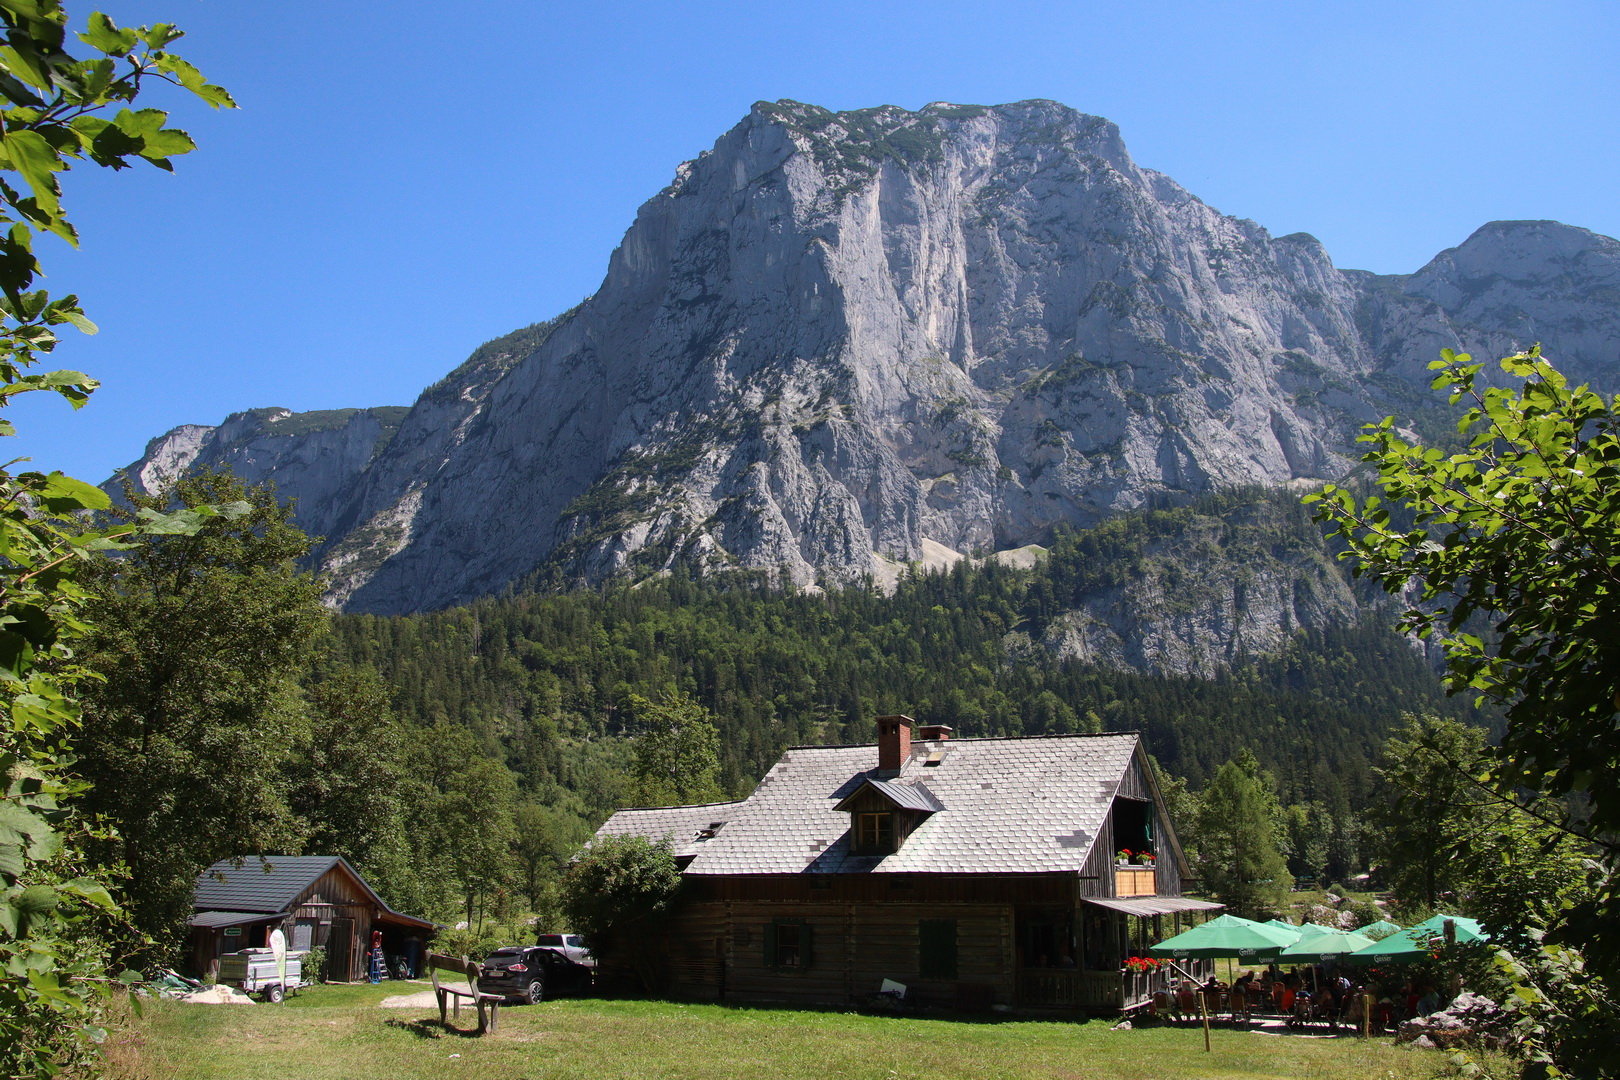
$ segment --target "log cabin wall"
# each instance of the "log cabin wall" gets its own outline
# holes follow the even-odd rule
[[[1112,897],[1114,893],[1114,853],[1112,819],[1111,813],[1106,820],[1078,876],[1077,890],[1080,897]]]
[[[1074,875],[1065,873],[990,875],[906,874],[798,874],[770,875],[689,875],[683,880],[682,897],[684,902],[737,901],[780,901],[806,903],[880,903],[889,902],[927,904],[943,903],[1071,903],[1074,895]]]
[[[1124,774],[1117,792],[1118,796],[1144,801],[1153,801],[1152,792],[1143,773],[1142,761],[1139,755],[1133,755],[1130,766]]]
[[[981,1010],[1015,1006],[1014,945],[1014,906],[1010,903],[914,902],[819,903],[755,900],[708,901],[686,904],[668,924],[665,954],[667,986],[672,995],[698,1000],[847,1006],[876,994],[885,978],[907,985],[907,1003],[931,1008]],[[938,931],[940,923],[954,923],[954,975],[922,976],[924,922]],[[768,950],[784,923],[793,924],[800,937],[803,963],[795,968],[774,967]]]

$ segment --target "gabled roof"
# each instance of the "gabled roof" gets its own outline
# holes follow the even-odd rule
[[[897,777],[878,775],[876,746],[795,747],[787,750],[746,801],[730,805],[730,819],[713,838],[688,847],[694,858],[684,872],[695,875],[831,873],[1031,873],[1076,872],[1085,864],[1139,743],[1136,733],[918,742]],[[912,832],[900,850],[887,856],[855,855],[849,851],[849,816],[835,807],[868,784],[915,791],[918,781],[945,812],[933,813]],[[638,832],[668,810],[634,810],[613,815],[597,835]],[[937,764],[924,764],[932,751],[944,751]]]
[[[668,839],[677,858],[693,855],[720,835],[744,802],[727,802],[674,807],[634,808],[617,811],[597,832],[597,836],[636,835],[657,843]]]
[[[832,808],[839,812],[847,811],[851,802],[867,790],[874,791],[895,807],[929,813],[946,809],[921,781],[908,783],[892,780],[869,778],[866,782]]]
[[[365,892],[388,920],[430,928],[436,925],[430,921],[396,912],[383,902],[358,873],[340,856],[289,856],[271,855],[219,860],[198,877],[193,906],[199,912],[218,911],[236,913],[281,913],[291,910],[300,896],[329,871],[340,866]]]
[[[222,860],[209,867],[198,879],[194,903],[195,909],[266,913],[287,911],[300,895],[341,860],[339,856],[266,856],[262,861],[257,857],[246,857],[238,867],[233,860]]]

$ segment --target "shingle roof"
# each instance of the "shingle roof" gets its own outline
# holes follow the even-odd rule
[[[687,874],[842,873],[1029,873],[1078,871],[1087,859],[1139,742],[1135,733],[917,742],[898,777],[879,777],[876,746],[796,747],[787,751],[747,800],[733,806],[730,820],[714,838],[692,846]],[[886,856],[857,856],[849,853],[849,816],[832,808],[868,782],[884,780],[901,787],[922,781],[944,809],[932,814],[912,832],[899,852]],[[631,831],[632,815],[689,813],[696,808],[620,811],[598,833]],[[938,765],[924,765],[929,750],[945,750]]]
[[[676,857],[691,856],[715,841],[705,834],[720,835],[744,802],[726,802],[674,807],[620,809],[598,829],[596,836],[636,835],[654,842],[670,841]]]
[[[256,857],[246,857],[238,867],[229,859],[212,864],[198,879],[194,903],[195,909],[240,912],[279,912],[288,910],[297,896],[340,861],[338,856],[267,856],[262,861]]]

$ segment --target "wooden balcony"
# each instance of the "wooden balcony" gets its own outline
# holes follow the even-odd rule
[[[1115,866],[1115,895],[1120,898],[1151,896],[1157,895],[1155,868],[1142,866]]]

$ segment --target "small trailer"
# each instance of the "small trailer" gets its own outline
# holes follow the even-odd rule
[[[260,995],[263,1000],[270,1003],[279,1003],[284,996],[310,984],[302,981],[301,965],[303,953],[289,952],[286,956],[285,982],[280,974],[273,950],[266,948],[253,948],[222,955],[219,960],[218,981],[237,987],[247,993]]]

